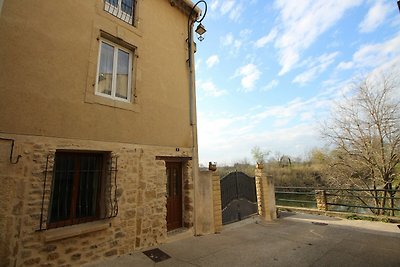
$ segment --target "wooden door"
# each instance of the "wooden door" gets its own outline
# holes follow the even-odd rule
[[[166,185],[167,201],[167,231],[169,231],[182,227],[182,170],[181,163],[177,162],[166,162],[166,171],[167,181]]]

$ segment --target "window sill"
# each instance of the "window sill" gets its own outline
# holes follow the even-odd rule
[[[90,233],[99,231],[104,230],[110,227],[110,221],[108,220],[104,220],[100,221],[86,223],[70,226],[65,226],[65,227],[48,230],[44,232],[44,238],[45,242],[50,242],[60,240],[77,236]]]
[[[86,92],[85,101],[87,103],[93,104],[93,103],[111,107],[116,108],[133,111],[134,112],[140,112],[140,108],[139,104],[120,101],[97,95],[96,95],[92,93]]]

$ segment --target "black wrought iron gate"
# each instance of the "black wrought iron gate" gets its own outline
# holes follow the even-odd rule
[[[256,193],[255,178],[247,175],[242,172],[232,172],[221,179],[220,183],[221,187],[222,220],[223,224],[226,224],[234,222],[239,221],[252,215],[257,213],[257,200]]]

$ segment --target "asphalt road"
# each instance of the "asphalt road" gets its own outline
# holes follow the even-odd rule
[[[354,221],[315,215],[300,214],[284,212],[279,220],[272,222],[264,222],[256,217],[224,227],[223,233],[196,237],[192,236],[181,240],[162,244],[156,248],[166,253],[170,258],[156,263],[140,251],[92,265],[93,267],[118,266],[206,266],[289,266],[293,267],[308,266],[395,266],[400,267],[400,229],[397,224],[363,221]]]

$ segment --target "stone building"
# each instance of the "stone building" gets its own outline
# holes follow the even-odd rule
[[[84,0],[53,1],[1,0],[0,5],[0,188],[0,266],[47,266],[80,265],[155,245],[166,240],[170,231],[183,227],[193,234],[197,234],[196,216],[197,137],[193,75],[188,66],[188,18],[194,4],[188,0]],[[193,14],[198,17],[202,10],[195,8]]]

